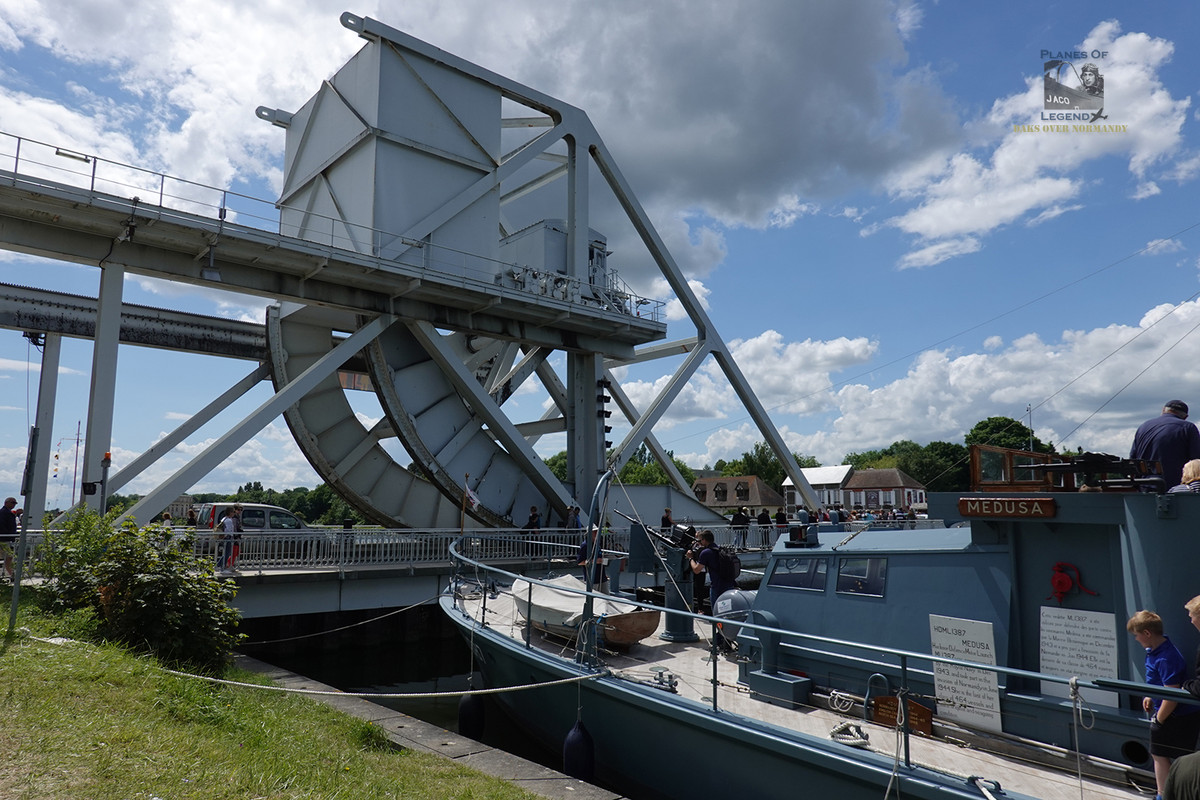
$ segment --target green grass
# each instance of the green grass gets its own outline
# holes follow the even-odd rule
[[[404,798],[438,800],[445,798],[533,798],[518,788],[433,755],[393,749],[379,728],[298,695],[227,686],[168,674],[154,661],[109,645],[39,642],[62,631],[61,621],[43,615],[23,601],[18,618],[19,634],[0,644],[0,795],[7,799],[167,800],[219,798]],[[237,671],[226,677],[252,683],[264,683],[262,676]],[[7,623],[8,602],[0,610]]]

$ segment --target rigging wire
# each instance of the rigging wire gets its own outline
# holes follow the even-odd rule
[[[306,689],[233,680],[213,676],[170,669],[154,663],[161,672],[179,677],[199,680],[221,685],[301,695],[396,699],[430,699],[479,695],[493,695],[569,684],[606,677],[612,673],[606,668],[590,673],[544,682],[534,682],[512,686],[444,692],[394,693],[382,692],[354,692],[335,690]],[[60,638],[46,638],[29,636],[33,641],[60,646],[66,644],[90,645],[83,641]]]
[[[258,646],[291,642],[333,634],[374,623],[387,618],[436,601],[440,595],[436,595],[405,607],[393,610],[372,618],[330,629],[312,633],[283,638],[239,643],[238,647]]]
[[[1200,327],[1200,321],[1154,359],[1145,367],[1116,391],[1094,411],[1066,435],[1061,441],[1064,441],[1081,428],[1113,400],[1175,348]],[[1169,315],[1164,315],[1164,319]]]
[[[1031,408],[1036,410],[1044,406],[1072,385],[1093,371],[1179,310],[1183,304],[1194,300],[1200,296],[1200,292],[1196,292],[1187,298],[1174,305],[1172,309],[1125,341]],[[1198,322],[1144,367],[1144,368],[1107,398],[1107,399],[1058,441],[1060,445],[1077,432],[1126,389],[1141,377],[1200,327]],[[964,456],[928,481],[927,484],[932,484],[942,477],[963,465],[970,457]],[[993,434],[987,443],[1020,422],[1015,418],[1010,418],[1009,424]]]
[[[624,483],[620,479],[618,472],[613,476],[626,499],[630,503],[630,507],[634,514],[634,518],[644,531],[648,541],[651,545],[651,549],[658,561],[666,579],[679,597],[691,606],[691,599],[686,597],[668,566],[664,557],[650,538],[649,527],[640,516],[636,506],[630,497]],[[704,631],[703,626],[700,626],[702,631],[697,634],[703,642],[710,643],[710,639]]]
[[[1200,220],[1181,228],[1163,239],[1158,239],[1107,264],[1046,292],[961,330],[891,360],[862,371],[838,381],[831,381],[827,386],[766,408],[768,412],[778,411],[829,391],[843,386],[901,362],[908,360],[1043,301],[1096,277],[1155,248],[1161,241],[1174,239],[1200,227]],[[690,432],[685,435],[665,442],[672,444],[726,428],[730,425],[750,419],[749,414],[727,420],[725,424]],[[1043,400],[1036,408],[1045,404]],[[1195,294],[1189,300],[1196,298]]]

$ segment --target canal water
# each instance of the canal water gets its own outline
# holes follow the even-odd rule
[[[238,649],[247,655],[348,692],[397,693],[443,693],[472,689],[470,651],[455,627],[436,606],[421,606],[398,613],[381,610],[309,615],[263,620],[244,620],[241,627],[247,639]],[[498,705],[485,696],[485,743],[556,770],[562,770],[562,753],[550,751],[528,737]],[[449,730],[457,731],[459,698],[453,697],[430,699],[370,699],[377,703]],[[473,688],[483,687],[480,676],[474,673]]]

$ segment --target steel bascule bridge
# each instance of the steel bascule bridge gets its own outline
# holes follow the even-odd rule
[[[592,124],[581,110],[447,53],[377,21],[345,13],[341,24],[364,39],[364,46],[297,111],[257,108],[256,116],[283,129],[286,146],[282,195],[273,204],[26,139],[4,135],[0,155],[0,247],[100,269],[98,297],[81,297],[22,287],[0,287],[0,325],[37,338],[44,352],[24,488],[27,519],[44,509],[61,336],[89,337],[95,340],[81,480],[104,488],[83,501],[98,508],[103,495],[117,491],[261,381],[271,380],[275,393],[128,510],[126,518],[147,522],[281,414],[316,473],[368,519],[385,527],[456,528],[468,488],[479,504],[465,504],[474,527],[514,527],[534,505],[548,518],[564,518],[571,504],[585,506],[606,469],[623,465],[643,444],[668,473],[679,508],[700,507],[653,430],[700,366],[711,356],[809,504],[819,504],[797,465]],[[109,472],[118,348],[123,342],[247,360],[247,374],[136,459]],[[680,303],[695,332],[667,342],[662,303],[635,295],[617,276],[605,236],[588,225],[596,198],[614,201]],[[121,295],[127,273],[273,298],[261,326],[125,304]],[[613,374],[618,367],[673,357],[679,362],[648,405],[636,408]],[[511,419],[505,402],[535,375],[549,397],[548,410],[539,419]],[[568,482],[558,480],[533,450],[540,436],[566,432]],[[373,390],[384,414],[369,428],[356,417],[346,391]],[[610,440],[614,407],[628,420],[628,430],[615,445]],[[400,442],[412,468],[396,460]]]

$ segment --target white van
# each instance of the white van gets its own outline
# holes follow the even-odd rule
[[[242,508],[241,519],[244,533],[258,532],[263,533],[270,533],[304,530],[313,530],[291,512],[277,506],[255,503],[238,503],[227,502],[200,504],[197,508],[197,529],[215,529],[227,510],[237,504]]]
[[[334,538],[324,529],[312,528],[290,511],[277,506],[258,503],[244,503],[222,502],[197,505],[197,531],[218,530],[220,521],[224,518],[226,511],[236,505],[241,507],[242,532],[239,547],[242,555],[248,558],[258,554],[271,558],[289,558],[316,556],[322,552],[322,548],[314,547]],[[261,546],[254,546],[255,538],[261,542]]]

